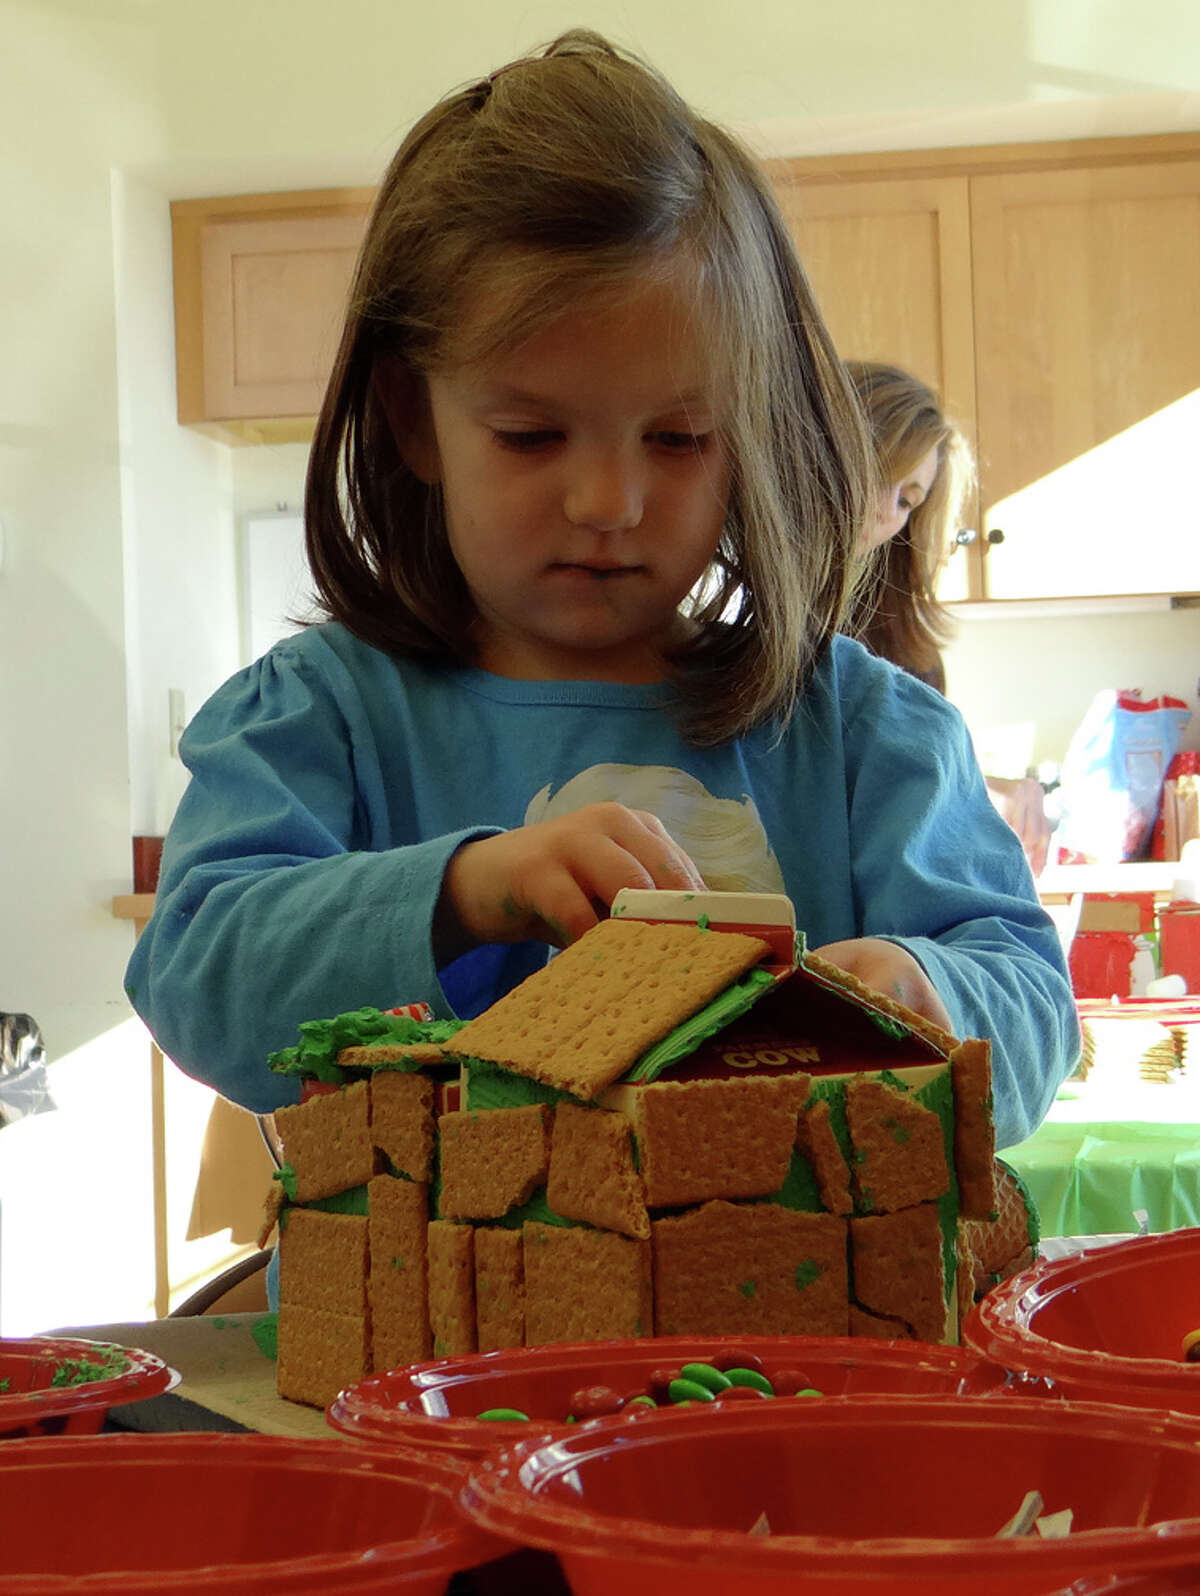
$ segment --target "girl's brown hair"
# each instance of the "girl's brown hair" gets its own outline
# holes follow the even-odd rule
[[[944,414],[935,392],[915,376],[889,364],[851,361],[846,366],[864,410],[875,445],[879,491],[885,492],[906,479],[931,450],[937,449],[938,470],[927,496],[910,514],[905,527],[874,553],[870,573],[856,594],[848,629],[877,654],[945,690],[941,651],[952,630],[951,617],[935,595],[939,573],[953,546],[952,542],[973,478],[973,464],[967,440]]]
[[[696,744],[716,744],[787,711],[843,617],[854,575],[856,538],[872,492],[871,450],[851,387],[833,348],[777,207],[753,159],[727,133],[692,113],[660,75],[592,32],[577,30],[438,103],[408,134],[384,177],[359,258],[340,346],[313,440],[306,490],[307,551],[322,609],[368,642],[394,654],[470,663],[474,607],[446,537],[440,490],[424,484],[404,465],[379,392],[389,382],[419,406],[427,372],[497,358],[589,294],[618,294],[649,274],[688,279],[709,346],[733,475],[725,528],[708,580],[690,603],[691,639],[672,657],[683,728]]]

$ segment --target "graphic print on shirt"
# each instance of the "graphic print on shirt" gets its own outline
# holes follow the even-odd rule
[[[698,779],[679,769],[655,765],[613,764],[598,764],[581,771],[554,790],[548,783],[530,801],[523,820],[526,825],[568,814],[593,803],[613,801],[654,814],[695,863],[710,890],[781,893],[785,891],[782,872],[752,799],[746,795],[740,800],[715,798]]]

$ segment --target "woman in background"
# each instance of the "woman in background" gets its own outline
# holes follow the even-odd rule
[[[876,551],[876,568],[859,591],[848,629],[873,651],[945,694],[945,674],[941,651],[952,630],[951,616],[935,595],[938,576],[953,547],[952,541],[975,472],[968,442],[943,412],[935,393],[919,379],[894,365],[854,361],[846,365],[867,417],[875,444],[881,487],[877,513],[866,535],[867,546]],[[986,777],[993,804],[1019,837],[1036,877],[1046,863],[1050,834],[1041,785],[1035,780]]]

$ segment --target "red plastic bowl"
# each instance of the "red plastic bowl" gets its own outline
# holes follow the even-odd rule
[[[1030,1400],[883,1396],[821,1402],[744,1404],[722,1415],[700,1406],[641,1422],[603,1418],[553,1442],[498,1451],[474,1464],[461,1501],[486,1529],[557,1553],[576,1596],[656,1596],[683,1589],[692,1596],[862,1596],[1044,1596],[1077,1580],[1161,1569],[1195,1569],[1200,1561],[1200,1423],[1177,1415]],[[1075,1532],[1061,1540],[995,1539],[995,1533],[1033,1488],[1042,1491],[1046,1513],[1072,1508]],[[747,1533],[765,1511],[771,1535]]]
[[[178,1384],[180,1376],[158,1358],[144,1351],[91,1340],[62,1338],[0,1339],[0,1440],[41,1435],[92,1434],[100,1431],[109,1408],[159,1395]]]
[[[1180,1342],[1187,1331],[1200,1327],[1200,1229],[1193,1228],[1124,1242],[1049,1263],[1035,1265],[993,1289],[976,1306],[964,1327],[964,1338],[976,1353],[1018,1374],[1042,1378],[1062,1397],[1170,1409],[1200,1416],[1200,1365],[1183,1362]]]
[[[643,1388],[653,1369],[710,1359],[737,1350],[758,1355],[768,1373],[800,1369],[823,1395],[882,1393],[914,1395],[983,1394],[1006,1384],[1006,1372],[959,1348],[864,1338],[753,1337],[672,1337],[578,1344],[560,1344],[444,1359],[372,1376],[342,1391],[327,1410],[328,1422],[340,1431],[361,1438],[450,1452],[472,1460],[498,1445],[528,1441],[531,1436],[572,1432],[565,1421],[572,1395],[583,1386],[607,1385],[624,1394]],[[532,1423],[478,1420],[477,1414],[495,1408],[513,1408],[528,1415]]]
[[[404,1592],[409,1596],[442,1596],[453,1573],[506,1551],[463,1517],[455,1502],[464,1475],[454,1462],[331,1441],[217,1433],[17,1441],[0,1449],[0,1500],[3,1504],[0,1592],[5,1596],[177,1595],[183,1592],[216,1596]]]

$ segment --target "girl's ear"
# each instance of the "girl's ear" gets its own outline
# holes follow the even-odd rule
[[[383,411],[402,459],[417,478],[428,486],[441,480],[441,463],[429,404],[427,384],[400,361],[385,359],[375,362],[371,378],[373,394]]]

